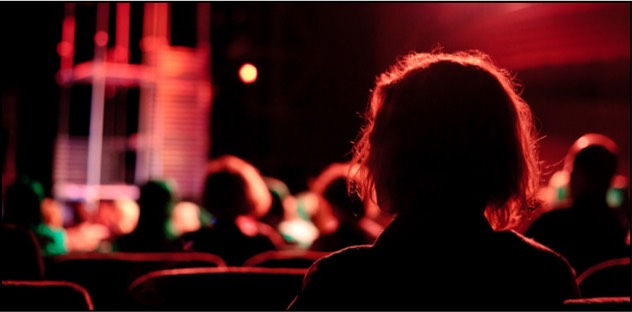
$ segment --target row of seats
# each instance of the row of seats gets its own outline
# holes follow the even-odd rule
[[[56,310],[77,311],[94,310],[94,306],[90,295],[86,289],[80,285],[71,282],[63,281],[35,280],[31,281],[25,280],[2,280],[2,306],[4,311],[23,311],[27,310],[38,311],[49,311]]]
[[[74,307],[94,308],[98,310],[121,310],[135,308],[162,309],[172,305],[178,309],[183,306],[183,299],[190,309],[240,309],[249,310],[256,306],[284,308],[300,288],[301,280],[306,268],[326,253],[296,250],[267,252],[249,259],[243,267],[228,267],[221,257],[206,253],[187,252],[165,253],[96,253],[76,254],[47,258],[45,263],[32,261],[19,257],[12,257],[18,253],[8,252],[2,265],[3,294],[5,306],[10,307],[13,301],[20,311],[31,307],[36,310],[46,309],[67,309],[70,300],[55,306],[54,299],[64,297],[63,293],[74,293],[81,303]],[[602,263],[588,270],[577,278],[584,297],[602,297],[621,296],[630,298],[630,258],[623,258]],[[3,228],[4,245],[32,238],[14,229],[6,234]],[[20,296],[20,290],[35,288],[30,296]],[[257,300],[239,300],[244,295]],[[213,288],[223,288],[227,293],[218,292]],[[24,255],[32,255],[30,251]]]
[[[294,296],[296,287],[300,286],[303,271],[299,269],[257,268],[231,267],[233,268],[200,268],[165,270],[153,272],[135,281],[129,288],[131,301],[128,310],[250,310],[266,311],[271,310],[283,310]],[[3,308],[7,310],[55,310],[80,311],[95,310],[91,297],[86,289],[75,283],[62,281],[24,281],[2,280]],[[565,311],[631,311],[630,296],[626,297],[604,297],[566,300],[564,304]]]
[[[220,257],[213,254],[198,252],[142,253],[131,253],[118,252],[114,253],[90,253],[59,256],[45,259],[46,279],[70,281],[83,286],[92,294],[95,305],[98,309],[116,310],[125,309],[129,304],[127,286],[145,274],[153,271],[162,270],[194,268],[226,268],[226,262]],[[262,253],[248,260],[246,264],[249,267],[290,268],[306,269],[317,259],[325,255],[327,253],[295,250],[288,250]]]
[[[632,274],[630,262],[630,257],[623,257],[604,261],[596,264],[590,267],[577,277],[577,282],[584,297],[589,297],[630,296],[632,289]]]
[[[300,290],[306,269],[239,267],[224,267],[181,268],[154,271],[140,276],[126,287],[120,290],[110,289],[109,293],[103,288],[97,288],[93,294],[77,283],[66,281],[22,281],[2,280],[3,308],[10,310],[222,310],[284,310]]]
[[[167,309],[183,305],[182,300],[193,309],[218,309],[225,310],[239,307],[249,311],[253,307],[239,304],[254,304],[267,307],[275,304],[279,307],[288,303],[300,288],[301,280],[308,266],[326,253],[296,250],[266,252],[249,259],[244,267],[227,267],[224,261],[218,256],[206,253],[187,252],[173,253],[94,253],[59,256],[46,260],[46,275],[48,279],[69,281],[85,287],[91,295],[97,310],[117,310],[134,308],[143,309]],[[601,263],[577,278],[584,297],[629,297],[630,285],[621,276],[630,276],[630,258],[624,258]],[[254,300],[238,300],[244,293]],[[214,285],[222,285],[216,291]],[[214,306],[206,306],[212,302]]]
[[[128,306],[127,286],[137,278],[149,272],[164,269],[199,267],[211,267],[226,266],[225,262],[218,256],[206,253],[188,252],[178,253],[91,253],[64,255],[45,259],[45,275],[48,280],[63,280],[76,283],[86,288],[91,295],[97,309],[114,310],[124,309]]]
[[[272,311],[284,310],[299,292],[306,269],[277,268],[233,267],[217,267],[215,268],[188,268],[156,271],[142,276],[129,285],[128,289],[131,299],[130,309],[173,310],[249,310]]]

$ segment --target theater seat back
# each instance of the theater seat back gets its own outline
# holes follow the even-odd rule
[[[33,281],[7,280],[2,280],[2,296],[0,300],[3,310],[14,310],[49,311],[53,310],[78,311],[93,310],[93,306],[91,297],[86,289],[77,284],[64,281],[51,281],[47,280]]]
[[[630,261],[630,257],[626,257],[608,260],[594,265],[586,270],[578,276],[577,280],[582,296],[586,298],[603,297],[613,297],[630,296],[632,289],[632,275]]]
[[[630,297],[629,296],[625,297],[600,297],[594,298],[574,299],[566,300],[564,303],[565,310],[570,311],[631,311]]]
[[[46,267],[47,278],[50,279],[70,281],[81,285],[89,291],[94,301],[95,309],[100,310],[125,310],[128,304],[127,288],[132,281],[146,273],[163,269],[195,267],[212,267],[225,266],[224,260],[218,256],[207,253],[189,252],[147,253],[116,252],[114,253],[90,253],[59,256],[47,260]]]
[[[315,261],[324,256],[330,254],[330,252],[309,251],[303,250],[273,250],[271,251],[267,251],[253,256],[244,262],[244,266],[280,268],[309,268]]]
[[[224,268],[193,268],[165,270],[149,273],[139,278],[130,285],[129,292],[135,303],[131,308],[145,310],[243,310],[276,311],[285,310],[290,303],[299,292],[306,269],[239,267],[226,267]]]

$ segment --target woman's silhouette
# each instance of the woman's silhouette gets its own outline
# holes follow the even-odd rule
[[[355,187],[366,200],[374,200],[384,210],[396,216],[374,244],[347,248],[320,259],[309,269],[302,290],[289,308],[295,310],[412,310],[547,309],[560,308],[564,300],[578,296],[577,286],[570,268],[565,259],[549,249],[511,230],[528,210],[535,206],[539,174],[535,136],[530,109],[517,93],[516,87],[508,73],[494,66],[487,55],[475,51],[450,54],[438,52],[410,54],[377,79],[366,116],[367,122],[354,146],[354,162],[361,165],[359,172],[350,177],[356,181]]]

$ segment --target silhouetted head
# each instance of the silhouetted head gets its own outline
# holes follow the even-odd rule
[[[323,214],[330,214],[340,222],[352,224],[357,223],[365,214],[365,208],[362,199],[354,192],[349,192],[348,182],[348,176],[351,170],[357,170],[357,166],[352,166],[348,163],[333,163],[326,168],[312,183],[311,187],[313,192],[318,196],[321,202],[319,210],[324,210]]]
[[[209,162],[207,172],[207,176],[205,182],[203,198],[203,207],[209,211],[215,218],[222,220],[233,220],[242,215],[250,215],[259,217],[267,213],[272,202],[272,197],[262,177],[256,168],[243,160],[231,155],[227,155],[218,158]]]
[[[614,141],[604,135],[593,133],[589,133],[577,139],[571,147],[567,155],[565,162],[565,170],[570,173],[570,194],[572,198],[585,197],[592,197],[604,200],[613,178],[616,172],[618,163],[618,146]]]
[[[138,204],[140,211],[138,222],[135,232],[151,229],[156,230],[166,230],[166,226],[170,216],[175,200],[172,188],[167,181],[155,180],[151,180],[141,186]]]
[[[4,210],[3,223],[15,224],[27,227],[35,226],[43,222],[43,217],[41,209],[41,203],[44,198],[44,193],[42,185],[37,181],[29,178],[25,176],[21,176],[12,184],[8,188],[5,195],[4,204]]]
[[[488,56],[478,51],[453,53],[412,53],[377,78],[366,116],[367,122],[354,149],[354,162],[361,164],[361,170],[353,177],[359,182],[357,186],[363,195],[373,197],[373,191],[381,208],[391,213],[412,213],[450,219],[484,212],[495,229],[509,228],[515,225],[526,208],[535,205],[539,174],[531,111],[515,89],[516,85],[506,72],[494,66]],[[444,203],[449,206],[452,210],[441,210]],[[431,203],[431,207],[424,207],[423,203]],[[480,211],[472,211],[473,207],[480,207]]]

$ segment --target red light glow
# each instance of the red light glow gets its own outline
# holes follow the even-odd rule
[[[73,46],[67,42],[61,41],[57,46],[57,51],[60,56],[64,57],[68,57],[72,56],[73,52]]]
[[[104,31],[101,31],[97,32],[94,38],[95,42],[98,46],[104,46],[107,44],[108,40],[108,34]]]
[[[258,73],[257,69],[254,65],[249,63],[244,63],[241,67],[239,71],[239,76],[242,81],[246,84],[250,84],[255,82],[257,79]]]

